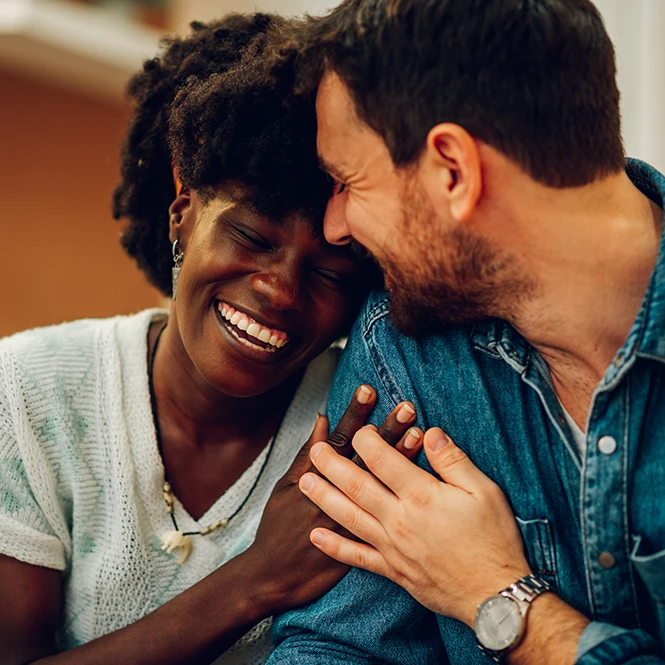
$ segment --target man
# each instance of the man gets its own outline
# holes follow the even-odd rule
[[[307,473],[300,481],[304,493],[361,540],[357,543],[322,528],[312,532],[311,541],[330,556],[370,572],[355,569],[323,600],[277,621],[275,634],[280,645],[269,663],[461,663],[559,664],[662,663],[665,630],[665,250],[661,243],[665,178],[649,166],[623,158],[613,49],[596,8],[587,0],[347,0],[325,18],[313,21],[300,39],[305,80],[317,85],[318,147],[323,166],[340,184],[326,218],[325,233],[330,242],[359,241],[383,264],[390,297],[373,296],[357,323],[330,400],[334,422],[353,387],[364,381],[378,388],[377,420],[402,398],[414,401],[426,433],[420,469],[400,457],[369,426],[356,435],[353,446],[373,474],[360,469],[321,442],[310,453],[323,477]]]

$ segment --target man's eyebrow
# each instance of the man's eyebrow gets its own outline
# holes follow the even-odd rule
[[[319,157],[319,165],[322,170],[332,176],[334,179],[342,181],[344,178],[343,174],[333,165],[327,162],[321,157]]]

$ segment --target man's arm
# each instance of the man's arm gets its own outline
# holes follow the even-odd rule
[[[316,444],[311,451],[312,460],[323,477],[306,474],[301,480],[301,488],[322,510],[364,542],[351,541],[325,529],[314,529],[310,539],[324,552],[342,562],[380,574],[398,583],[417,600],[438,614],[454,618],[472,627],[478,604],[531,572],[524,555],[522,541],[509,505],[499,487],[480,471],[458,447],[438,427],[426,431],[424,449],[430,464],[441,480],[407,462],[379,440],[370,428],[362,428],[354,438],[353,445],[373,475],[355,467],[337,455],[324,443]],[[656,644],[643,633],[627,631],[594,644],[580,654],[580,641],[590,621],[553,594],[545,594],[535,600],[529,614],[525,639],[508,657],[509,665],[589,665],[613,663],[661,663]]]

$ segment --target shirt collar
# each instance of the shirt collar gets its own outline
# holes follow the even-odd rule
[[[617,358],[626,358],[636,352],[641,355],[665,361],[665,231],[662,236],[656,265],[639,314]],[[531,348],[527,341],[507,323],[496,318],[474,325],[471,335],[472,343],[478,348],[498,358],[502,356],[498,347],[517,364],[523,367],[527,366]],[[641,192],[662,208],[665,197],[665,177],[654,168],[641,161],[628,159],[626,171],[630,179]]]
[[[628,336],[624,349],[629,352],[634,350],[638,355],[655,358],[665,362],[665,232],[661,237],[660,245],[655,267],[638,316]],[[647,164],[636,160],[628,160],[627,174],[642,193],[662,208],[665,197],[665,177],[655,169]]]

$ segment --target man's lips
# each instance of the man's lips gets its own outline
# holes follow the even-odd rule
[[[228,329],[241,343],[269,353],[282,349],[291,339],[287,333],[281,330],[263,325],[246,313],[223,301],[217,301],[216,306],[219,314]]]

